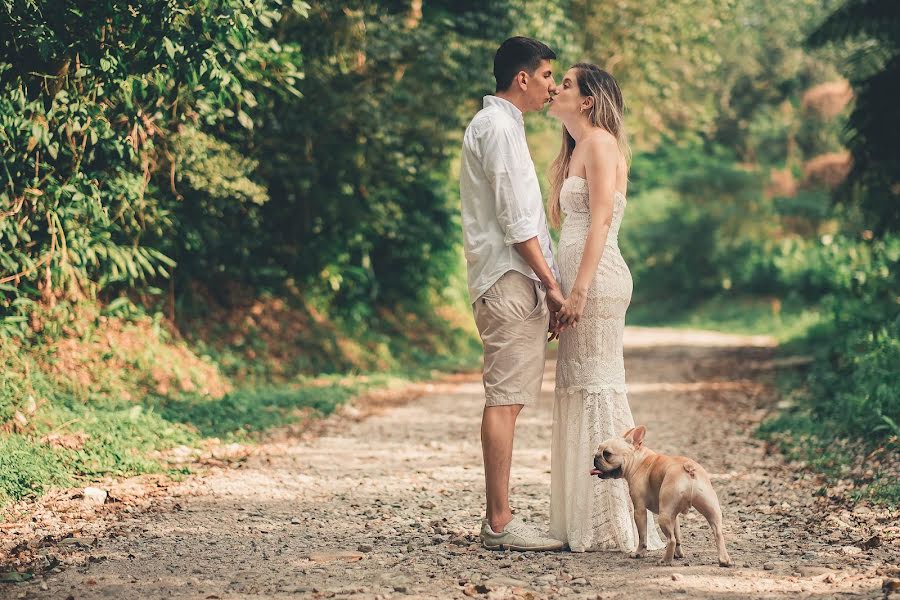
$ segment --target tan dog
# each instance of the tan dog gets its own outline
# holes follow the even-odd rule
[[[624,478],[628,482],[640,543],[631,557],[640,558],[646,554],[647,526],[647,509],[657,514],[659,524],[668,541],[665,556],[659,563],[671,566],[673,557],[683,558],[678,517],[694,506],[707,520],[715,538],[720,566],[733,566],[732,561],[726,550],[722,529],[722,515],[720,505],[707,473],[698,463],[686,457],[661,455],[641,445],[647,429],[643,426],[627,430],[622,437],[609,439],[600,445],[594,459],[594,467],[589,473],[603,478]]]

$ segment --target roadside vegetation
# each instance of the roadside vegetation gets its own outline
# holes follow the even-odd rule
[[[479,354],[467,303],[459,233],[455,165],[462,128],[493,87],[489,66],[498,41],[517,33],[546,39],[559,53],[558,70],[584,59],[609,67],[624,89],[635,155],[621,244],[636,281],[629,323],[704,327],[775,335],[786,353],[810,357],[809,366],[782,377],[785,400],[760,432],[785,452],[833,477],[832,493],[896,503],[900,405],[898,181],[898,9],[891,0],[810,2],[806,0],[649,1],[598,12],[594,2],[486,2],[177,1],[139,0],[129,3],[1,2],[0,11],[0,505],[58,485],[167,469],[166,452],[178,446],[253,439],[271,428],[325,414],[364,390],[477,366]],[[559,128],[540,115],[527,120],[533,159],[542,178],[559,146]]]

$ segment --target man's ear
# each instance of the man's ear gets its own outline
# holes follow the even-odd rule
[[[518,72],[516,76],[516,83],[522,91],[527,91],[528,75],[526,71],[522,70],[522,71]]]

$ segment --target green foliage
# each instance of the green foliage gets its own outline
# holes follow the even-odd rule
[[[258,388],[238,390],[216,399],[188,395],[175,398],[157,398],[148,400],[153,405],[158,406],[161,416],[168,421],[185,423],[205,437],[235,437],[246,438],[248,434],[256,433],[280,426],[285,426],[304,417],[303,409],[309,409],[320,415],[329,415],[341,404],[359,392],[358,384],[346,385],[336,383],[328,386],[315,385],[308,387],[287,387],[262,389]]]
[[[0,507],[10,501],[38,494],[52,485],[76,485],[109,475],[117,477],[170,470],[167,452],[177,446],[216,442],[211,438],[252,441],[268,430],[332,413],[342,403],[368,389],[402,386],[415,379],[433,377],[433,368],[470,368],[479,355],[471,346],[470,339],[447,328],[430,346],[425,339],[381,339],[387,346],[388,369],[368,375],[294,376],[282,383],[255,384],[251,378],[229,393],[210,393],[203,386],[216,378],[218,388],[224,384],[214,373],[220,365],[208,365],[209,358],[196,356],[182,343],[171,340],[163,331],[145,330],[134,331],[124,325],[122,343],[89,355],[90,361],[65,367],[76,372],[58,371],[54,365],[61,358],[59,346],[26,348],[11,342],[0,344],[0,495]],[[97,339],[118,330],[107,321],[98,322],[82,333],[78,343],[83,351],[91,352]],[[363,335],[357,343],[371,342]]]
[[[822,17],[833,2],[810,0],[697,0],[616,2],[605,10],[597,10],[595,3],[585,0],[571,2],[572,21],[579,23],[577,41],[583,46],[584,58],[609,70],[621,84],[630,113],[629,123],[640,149],[649,150],[668,136],[691,142],[703,139],[730,147],[744,159],[754,150],[747,145],[750,127],[766,126],[760,114],[791,100],[812,84],[835,77],[828,57],[815,56],[803,50],[801,43],[811,22]]]
[[[809,330],[823,321],[821,308],[802,299],[792,298],[784,303],[773,305],[772,298],[736,293],[720,293],[705,299],[664,298],[639,304],[629,308],[627,319],[629,325],[658,326],[723,331],[746,335],[770,335],[780,343],[785,343],[807,334]]]
[[[830,342],[815,344],[817,360],[808,378],[809,392],[808,404],[816,416],[828,422],[833,430],[840,435],[881,439],[891,436],[900,436],[900,386],[896,368],[900,361],[900,307],[897,302],[897,291],[900,287],[900,275],[897,270],[900,259],[900,237],[890,236],[885,239],[870,243],[836,243],[837,250],[829,253],[831,259],[829,267],[831,290],[823,306],[832,313],[830,329],[823,333]]]
[[[805,335],[790,342],[785,352],[811,354],[814,360],[806,371],[789,373],[780,386],[791,400],[792,407],[764,423],[760,429],[761,435],[777,441],[788,455],[806,461],[832,478],[844,478],[849,467],[877,449],[891,468],[895,467],[900,447],[900,384],[897,377],[897,366],[900,362],[900,307],[897,302],[897,291],[900,287],[897,265],[900,260],[900,238],[886,235],[882,240],[866,241],[838,238],[796,254],[783,264],[785,281],[801,287],[810,286],[826,291],[821,304],[822,320]],[[893,480],[864,478],[855,497],[897,504],[897,488]]]
[[[896,507],[900,502],[900,487],[892,471],[896,466],[896,457],[900,450],[900,445],[895,438],[874,443],[866,439],[835,438],[834,433],[811,413],[800,408],[783,412],[777,418],[763,422],[757,434],[772,443],[791,460],[802,461],[810,468],[823,475],[826,486],[835,484],[846,490],[843,495],[845,499],[853,502],[864,501]],[[828,493],[828,487],[822,487],[818,494],[824,495]]]
[[[113,2],[82,3],[4,2],[0,13],[0,139],[4,168],[0,193],[0,282],[16,286],[15,296],[52,298],[90,296],[113,286],[135,289],[159,277],[168,277],[174,264],[171,244],[160,243],[178,223],[180,202],[172,186],[173,169],[180,163],[174,133],[187,123],[202,128],[253,127],[247,111],[259,104],[256,95],[267,89],[296,94],[295,46],[272,46],[264,33],[286,12],[278,1],[168,2],[148,0],[125,5]],[[236,161],[237,172],[230,171],[222,190],[210,189],[233,204],[246,200],[233,193],[253,185],[233,183],[241,174],[241,161]],[[21,305],[6,301],[2,307],[7,315],[25,315]],[[228,158],[222,143],[206,140],[211,153]],[[261,192],[253,187],[250,202],[258,204]],[[200,161],[198,178],[208,163]]]
[[[709,0],[699,2],[686,0],[672,1],[653,0],[638,3],[618,2],[604,10],[597,10],[596,4],[589,0],[574,0],[571,9],[573,22],[578,24],[579,42],[588,61],[597,63],[614,74],[622,87],[627,105],[632,108],[632,129],[644,140],[655,134],[671,132],[676,127],[685,133],[708,130],[715,112],[709,87],[722,59],[714,43],[721,30],[729,22],[721,16],[733,11],[734,3]]]
[[[0,30],[15,32],[0,40],[0,143],[6,171],[0,177],[0,282],[14,287],[0,305],[6,326],[25,336],[28,301],[154,292],[164,278],[175,277],[170,288],[180,295],[198,280],[219,295],[234,282],[267,291],[299,286],[319,305],[356,323],[377,322],[377,306],[401,304],[417,310],[455,267],[453,249],[458,240],[457,207],[447,167],[474,102],[492,88],[490,61],[498,41],[515,31],[551,37],[565,21],[562,7],[550,4],[540,19],[533,5],[515,0],[475,4],[440,2],[421,7],[404,2],[295,2],[289,7],[278,0],[185,3],[145,0],[125,6],[110,2],[80,3],[5,2],[0,13]]]
[[[809,43],[815,47],[838,42],[855,42],[854,51],[843,67],[856,92],[855,105],[848,121],[847,145],[853,155],[853,168],[840,196],[845,202],[859,202],[867,214],[870,227],[878,233],[897,230],[900,222],[900,141],[895,133],[900,127],[900,113],[896,108],[900,100],[900,4],[892,0],[848,0],[832,14],[809,36]]]
[[[801,95],[813,85],[839,78],[834,64],[838,59],[836,51],[812,53],[803,48],[802,43],[811,26],[826,14],[836,1],[802,0],[785,1],[775,0],[737,0],[732,6],[715,44],[722,57],[714,75],[708,83],[716,108],[710,140],[731,147],[741,160],[765,164],[791,164],[834,148],[834,130],[840,126],[828,126],[815,116],[800,110]],[[821,133],[831,131],[831,137]]]
[[[304,97],[275,99],[267,109],[268,117],[257,126],[258,153],[267,157],[259,167],[273,199],[262,208],[269,244],[253,253],[268,279],[288,276],[356,323],[373,319],[377,305],[402,303],[408,307],[421,304],[430,289],[440,285],[454,266],[452,250],[458,242],[457,201],[447,177],[448,163],[475,100],[493,89],[489,64],[497,44],[515,25],[512,3],[435,3],[424,7],[421,15],[412,14],[408,4],[359,1],[344,5],[314,2],[308,19],[288,21],[281,32],[284,37],[304,40]]]
[[[23,497],[39,493],[48,486],[71,484],[71,475],[62,464],[58,453],[18,436],[9,436],[0,434],[0,506]]]
[[[762,199],[762,179],[760,173],[739,167],[723,148],[707,153],[695,146],[663,148],[653,154],[635,156],[634,167],[635,202],[630,202],[625,224],[620,235],[623,252],[635,279],[635,300],[637,304],[662,297],[699,298],[724,290],[766,291],[756,289],[767,274],[758,272],[767,266],[761,263],[769,247],[758,242],[768,238],[772,230],[772,205]]]

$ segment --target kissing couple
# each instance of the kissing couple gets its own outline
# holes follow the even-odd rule
[[[629,150],[623,124],[624,98],[614,77],[594,64],[576,63],[556,83],[551,62],[557,55],[545,44],[524,36],[503,41],[494,58],[495,95],[484,96],[483,106],[466,128],[462,147],[460,181],[462,223],[469,289],[475,321],[483,344],[485,401],[481,429],[486,488],[486,514],[481,527],[481,541],[486,548],[524,550],[634,550],[639,544],[651,550],[665,546],[650,514],[647,540],[639,538],[626,482],[621,479],[600,480],[589,475],[597,445],[635,426],[627,398],[623,354],[624,317],[632,295],[632,278],[616,240],[626,204]],[[550,533],[541,533],[510,511],[509,483],[516,418],[525,405],[536,402],[541,390],[547,343],[559,338],[552,434]],[[562,122],[562,147],[552,167],[549,218],[554,227],[562,226],[555,259],[541,192],[526,140],[523,114],[541,110],[549,104],[549,114]]]

